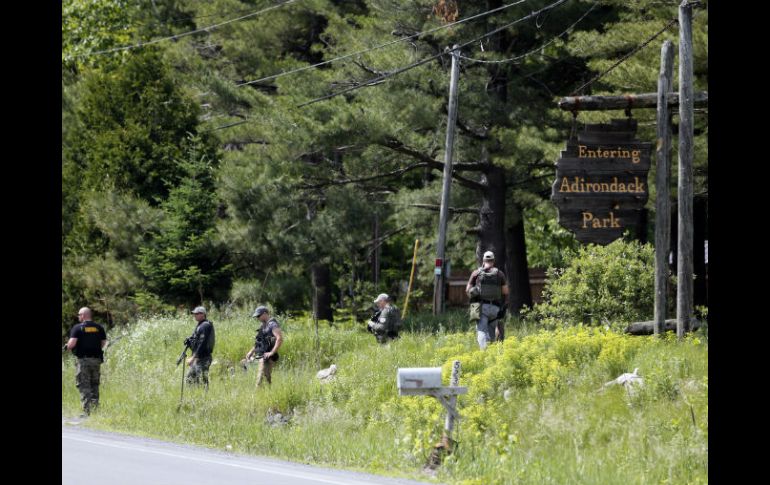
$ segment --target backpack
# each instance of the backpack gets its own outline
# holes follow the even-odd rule
[[[486,271],[481,266],[477,278],[476,285],[479,289],[479,298],[482,300],[494,301],[496,302],[502,300],[502,284],[498,268],[493,267]]]
[[[400,332],[402,325],[402,321],[400,315],[400,311],[394,306],[390,306],[387,317],[388,317],[388,331],[393,332]]]

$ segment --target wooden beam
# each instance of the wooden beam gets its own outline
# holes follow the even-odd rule
[[[589,96],[567,97],[561,99],[558,103],[559,108],[565,111],[597,111],[610,110],[641,109],[645,108],[656,109],[658,101],[658,93],[646,93],[642,94],[637,94],[618,96]],[[694,94],[694,106],[699,108],[708,107],[708,92],[701,91]],[[679,93],[673,92],[669,92],[667,96],[669,108],[677,108],[679,105]]]
[[[634,335],[649,335],[654,333],[654,321],[645,321],[643,322],[637,322],[631,323],[626,327],[625,332],[626,333]],[[662,331],[677,331],[677,319],[669,319],[665,321],[665,325]],[[690,319],[689,331],[695,331],[702,327],[702,323],[698,320],[694,318]]]

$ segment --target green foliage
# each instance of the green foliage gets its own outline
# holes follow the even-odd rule
[[[73,309],[86,305],[93,307],[109,324],[130,322],[139,310],[159,309],[180,299],[180,292],[159,293],[167,289],[154,284],[149,289],[134,261],[136,256],[160,233],[175,246],[171,251],[183,267],[177,274],[168,266],[171,255],[159,269],[170,285],[180,285],[180,277],[195,282],[184,296],[198,295],[198,282],[209,281],[227,289],[227,281],[210,277],[227,272],[226,261],[209,249],[209,265],[203,264],[200,254],[212,238],[212,232],[199,231],[187,238],[178,237],[185,228],[202,227],[209,230],[214,224],[214,175],[209,169],[205,195],[199,199],[190,196],[198,175],[189,165],[213,160],[215,155],[210,140],[190,137],[197,129],[198,106],[183,93],[157,50],[146,49],[132,55],[125,63],[103,70],[90,70],[76,84],[65,90],[70,96],[63,110],[78,129],[66,129],[62,152],[62,228],[63,276],[62,327],[73,322]],[[189,164],[179,161],[187,156],[191,157]],[[179,213],[186,210],[189,217],[185,219]],[[152,299],[162,297],[165,303]]]
[[[130,262],[116,257],[114,253],[108,252],[101,255],[88,257],[72,256],[65,259],[62,269],[63,290],[62,315],[62,325],[63,333],[67,331],[77,316],[77,308],[88,305],[96,314],[105,316],[108,326],[114,323],[125,323],[132,320],[137,307],[131,300],[131,296],[141,283],[136,270]]]
[[[211,25],[235,16],[226,12],[263,8],[262,3],[233,0],[158,0],[133,3],[115,0],[66,0],[63,5],[63,179],[62,220],[64,268],[69,276],[91,258],[122,261],[122,272],[139,278],[135,290],[124,296],[142,311],[155,311],[194,300],[270,302],[282,311],[306,311],[314,295],[309,268],[316,263],[330,270],[329,298],[337,308],[363,319],[373,295],[384,291],[403,301],[414,239],[421,240],[410,307],[414,311],[431,305],[438,212],[423,208],[440,203],[441,165],[444,150],[449,64],[444,57],[369,86],[365,81],[441,52],[448,45],[477,37],[550,3],[540,0],[506,8],[493,15],[304,71],[246,86],[236,84],[345,55],[444,24],[455,2],[378,0],[293,2],[260,15],[172,41],[106,55],[79,57],[86,53],[159,38]],[[456,170],[451,205],[466,210],[450,215],[446,255],[454,270],[475,267],[479,225],[484,199],[470,182],[489,183],[489,166],[504,180],[505,217],[493,229],[500,235],[523,217],[529,266],[563,267],[567,250],[576,248],[575,237],[558,225],[549,196],[555,160],[570,128],[570,116],[553,103],[620,58],[675,16],[677,4],[654,1],[566,2],[542,17],[524,22],[462,49],[465,57],[498,61],[530,54],[513,62],[481,64],[463,58],[455,152],[457,167],[479,164],[474,170]],[[654,92],[659,65],[657,40],[587,89],[586,93]],[[707,10],[697,10],[694,29],[696,89],[707,89]],[[707,118],[696,116],[696,178],[702,193],[707,186]],[[63,316],[86,302],[82,282],[63,281]],[[205,152],[210,164],[203,178],[188,179],[191,149]],[[642,140],[654,140],[654,110],[635,110]],[[459,20],[488,10],[487,2],[457,3]],[[298,105],[350,86],[367,87],[313,105]],[[605,121],[619,113],[581,112],[579,121]],[[193,147],[189,133],[203,137],[203,147]],[[591,12],[566,34],[562,33],[592,7]],[[677,37],[673,27],[659,39]],[[375,254],[380,276],[375,285]],[[230,291],[231,277],[240,283]]]
[[[138,249],[137,266],[146,279],[148,288],[165,301],[182,302],[196,304],[204,302],[204,288],[227,289],[230,265],[225,262],[226,252],[216,240],[214,227],[216,214],[216,198],[213,181],[213,161],[199,138],[191,138],[186,159],[177,161],[177,175],[182,182],[170,189],[168,197],[159,205],[165,216],[156,230],[152,231],[151,241]]]
[[[123,64],[111,72],[95,71],[85,76],[82,87],[83,95],[76,109],[77,118],[82,128],[72,133],[64,144],[64,182],[79,190],[100,190],[111,188],[128,191],[152,203],[157,196],[164,197],[168,192],[169,183],[175,184],[179,179],[174,161],[183,157],[189,133],[196,131],[199,108],[192,100],[186,97],[170,75],[159,53],[151,48],[133,55]]]
[[[116,65],[123,57],[123,53],[119,52],[100,55],[90,55],[95,52],[107,50],[129,44],[136,29],[131,20],[140,7],[134,2],[123,0],[63,0],[62,5],[62,63],[65,68],[77,70],[96,65]]]
[[[544,301],[527,314],[527,318],[536,320],[546,326],[586,324],[619,325],[630,322],[652,318],[654,294],[654,250],[651,245],[643,245],[635,241],[627,242],[618,240],[606,246],[588,245],[566,255],[566,267],[562,269],[550,269],[544,293]]]
[[[525,231],[528,267],[547,268],[561,268],[565,266],[565,256],[568,251],[576,251],[579,245],[573,234],[558,223],[556,219],[556,208],[549,202],[543,202],[525,212]]]

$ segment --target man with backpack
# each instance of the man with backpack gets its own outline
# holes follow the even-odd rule
[[[390,303],[389,295],[382,293],[373,302],[378,306],[379,310],[368,324],[369,331],[374,334],[378,343],[383,344],[389,340],[398,338],[402,323],[399,310],[395,306]]]
[[[490,341],[497,340],[503,340],[504,336],[504,318],[506,307],[506,298],[509,291],[504,273],[494,266],[495,258],[492,251],[486,251],[483,256],[483,265],[472,273],[466,286],[466,292],[470,298],[470,321],[477,321],[476,327],[477,331],[477,340],[481,349],[485,349]]]

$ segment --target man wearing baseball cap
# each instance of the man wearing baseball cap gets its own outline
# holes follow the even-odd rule
[[[198,306],[192,310],[193,317],[198,323],[193,333],[191,349],[192,349],[192,356],[187,360],[187,364],[190,368],[187,375],[187,382],[191,384],[199,384],[203,382],[207,390],[209,385],[208,374],[212,359],[212,355],[215,343],[215,333],[213,323],[207,319],[206,309],[202,306]]]
[[[390,303],[389,295],[382,293],[374,301],[379,310],[377,311],[368,324],[369,331],[374,334],[378,343],[384,344],[390,339],[397,339],[402,324],[399,311],[395,306]]]
[[[278,350],[282,344],[282,334],[279,323],[275,318],[270,316],[270,312],[266,306],[258,306],[252,315],[253,318],[257,318],[261,324],[256,333],[254,347],[247,353],[245,358],[240,362],[244,369],[256,358],[259,363],[257,374],[256,386],[259,387],[263,378],[270,384],[272,369],[279,358]]]
[[[495,258],[493,251],[486,251],[483,256],[483,265],[472,273],[466,286],[466,292],[470,298],[470,319],[477,322],[477,340],[481,349],[485,349],[490,341],[504,339],[504,326],[505,302],[509,291],[504,273],[494,266]]]

